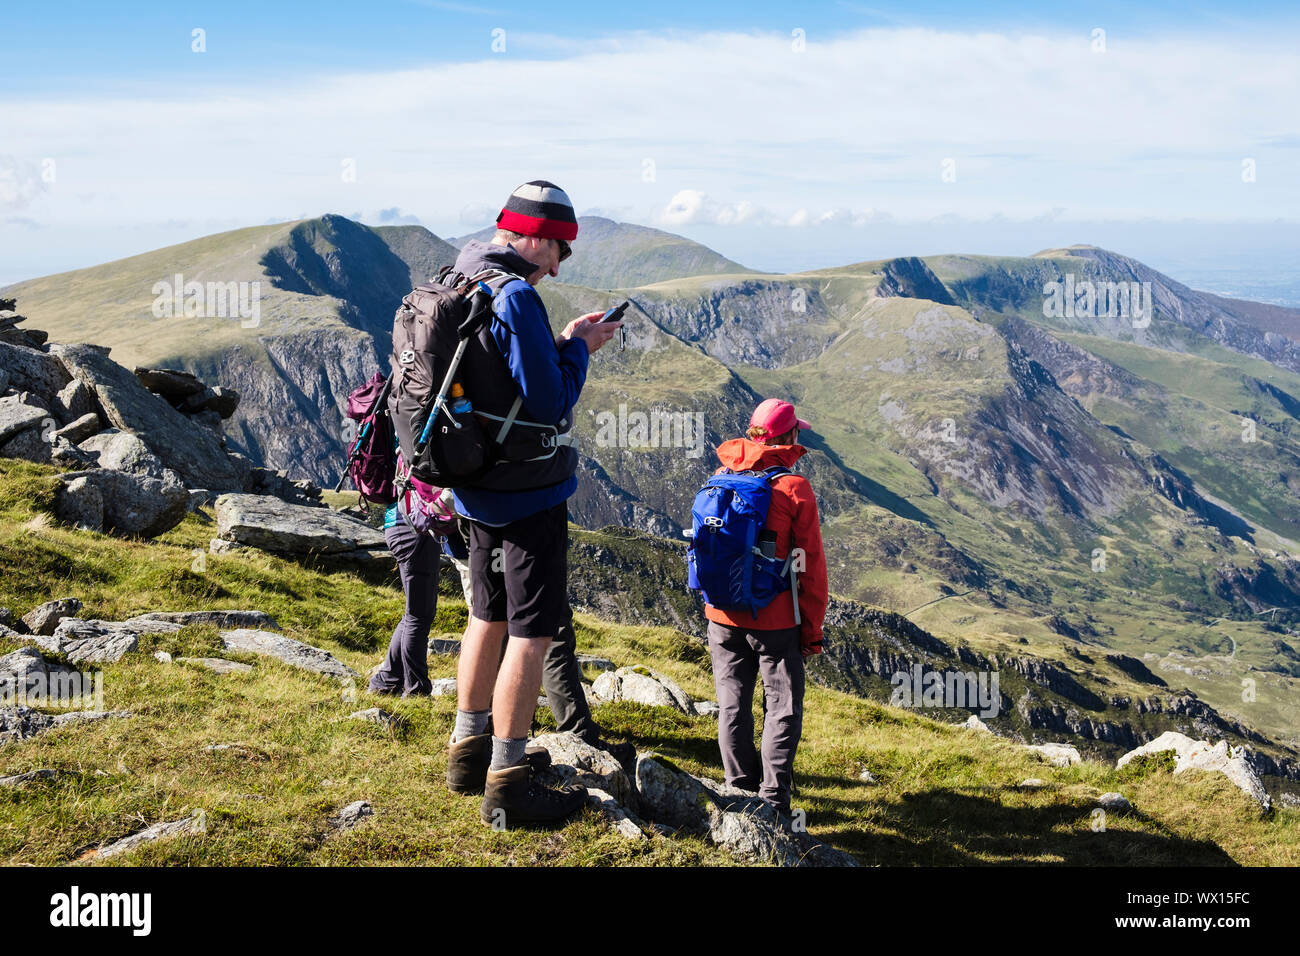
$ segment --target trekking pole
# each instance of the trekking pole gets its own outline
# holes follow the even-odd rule
[[[478,281],[476,291],[487,293],[488,308],[481,308],[481,300],[476,300],[469,316],[458,329],[459,341],[439,391],[431,404],[424,427],[414,447],[414,453],[417,458],[422,455],[429,441],[434,423],[440,412],[447,410],[447,398],[470,338],[478,332],[486,323],[491,311],[492,291],[484,282]],[[455,428],[459,429],[464,426],[448,412],[447,416]]]

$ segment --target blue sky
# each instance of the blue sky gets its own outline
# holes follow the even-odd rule
[[[370,3],[240,3],[10,3],[0,15],[6,50],[0,85],[0,283],[91,264],[229,228],[334,211],[373,222],[419,221],[444,237],[483,226],[516,182],[545,176],[568,189],[579,209],[687,234],[759,268],[807,268],[887,255],[955,251],[1028,254],[1046,246],[1097,241],[1169,269],[1254,268],[1261,280],[1300,261],[1300,7],[1294,4],[1045,4],[1030,12],[1012,3],[473,3],[456,0],[376,0]],[[203,29],[203,51],[194,52],[194,29]]]

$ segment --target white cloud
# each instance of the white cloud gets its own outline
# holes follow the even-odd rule
[[[869,225],[888,213],[900,220],[927,220],[939,215],[1084,218],[1269,217],[1300,208],[1300,178],[1292,175],[1300,150],[1295,103],[1300,100],[1300,53],[1278,36],[1232,45],[1217,37],[1110,40],[1108,53],[1092,53],[1087,32],[1050,36],[874,29],[838,36],[810,36],[805,53],[792,53],[788,33],[622,34],[566,47],[563,39],[521,34],[502,55],[402,72],[326,74],[291,84],[233,86],[211,94],[178,86],[152,95],[0,96],[5,145],[29,173],[0,172],[0,201],[26,203],[50,243],[92,220],[104,228],[170,220],[259,222],[308,210],[401,209],[443,235],[487,224],[515,184],[539,177],[560,183],[581,208],[629,209],[629,220],[676,225]],[[58,182],[35,190],[29,171],[43,156],[58,159]],[[1257,182],[1243,184],[1239,164],[1248,155],[1258,162]],[[519,52],[531,44],[566,56],[532,61]],[[954,160],[955,181],[940,179],[943,160]],[[79,192],[97,195],[91,206],[75,200]]]
[[[43,181],[40,169],[34,161],[25,159],[21,160],[11,156],[0,155],[0,210],[15,211],[25,208],[46,189],[47,184]]]

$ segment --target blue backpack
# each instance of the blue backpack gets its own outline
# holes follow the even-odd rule
[[[765,541],[760,537],[767,520],[771,498],[771,481],[790,472],[788,468],[777,466],[766,470],[734,473],[726,469],[710,478],[696,495],[692,508],[692,530],[684,534],[691,539],[687,555],[689,588],[701,591],[706,604],[721,610],[746,610],[753,614],[770,603],[778,595],[791,589],[791,579],[787,576],[788,560],[774,557],[775,540]]]

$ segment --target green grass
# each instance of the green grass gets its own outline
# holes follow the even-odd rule
[[[259,657],[251,674],[225,676],[153,660],[152,650],[222,656],[214,628],[192,628],[142,641],[141,650],[105,667],[105,705],[136,716],[58,730],[0,749],[0,776],[49,766],[65,772],[56,779],[0,790],[0,861],[10,865],[71,863],[95,847],[159,821],[204,811],[206,833],[152,844],[110,862],[124,864],[724,865],[734,862],[699,838],[658,838],[634,844],[612,835],[590,811],[561,831],[498,833],[478,823],[478,800],[453,796],[441,783],[455,702],[445,698],[397,701],[354,689]],[[1246,797],[1217,776],[1174,778],[1156,762],[1118,772],[1096,763],[1058,771],[1017,745],[821,687],[809,686],[794,803],[806,811],[810,832],[872,865],[1052,863],[1294,865],[1300,862],[1300,814],[1287,808],[1263,818]],[[118,618],[146,610],[242,607],[266,610],[294,637],[328,649],[363,675],[377,662],[402,607],[393,581],[373,581],[260,554],[209,556],[197,571],[194,553],[213,533],[198,515],[154,542],[132,541],[60,527],[47,516],[53,473],[38,466],[4,460],[0,465],[0,603],[20,613],[51,596],[74,595],[86,601],[85,615]],[[714,697],[706,650],[675,629],[630,626],[578,615],[579,650],[662,671],[699,699]],[[713,720],[628,703],[599,706],[596,717],[613,731],[690,772],[722,778]],[[1107,790],[1121,790],[1135,803],[1136,812],[1108,816],[1105,832],[1094,832],[1093,800]],[[339,808],[359,798],[371,801],[376,817],[348,831],[334,834],[326,822]],[[395,731],[339,718],[376,704],[403,718]],[[462,602],[443,596],[435,631],[457,633],[466,619]],[[454,659],[432,658],[434,677],[453,676]],[[1018,787],[1028,776],[1048,781],[1042,790]],[[240,745],[220,753],[203,749],[218,742]],[[864,768],[876,777],[874,787],[857,779]]]

